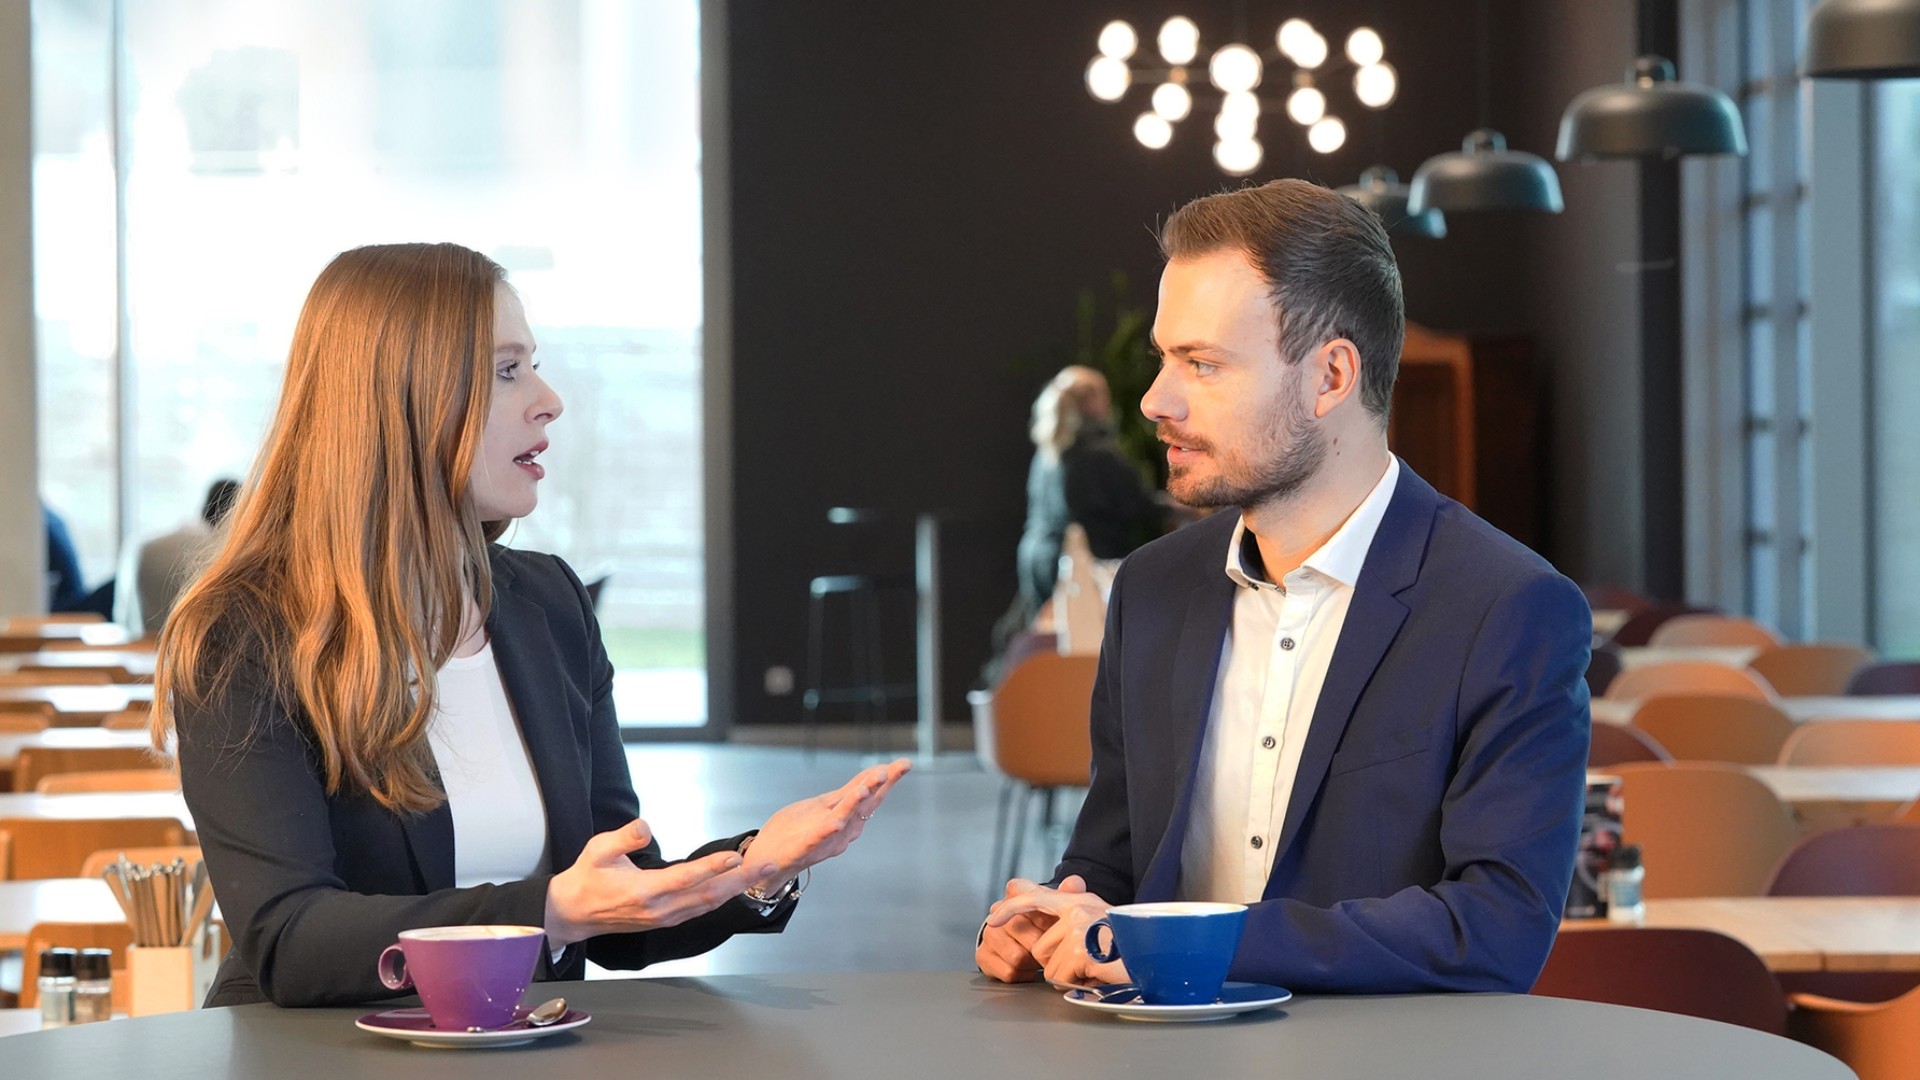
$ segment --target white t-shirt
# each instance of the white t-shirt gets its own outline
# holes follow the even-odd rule
[[[448,799],[454,825],[456,886],[462,887],[522,880],[547,868],[547,824],[543,801],[524,740],[507,699],[490,640],[475,656],[450,658],[437,675],[436,713],[429,732],[430,744]]]

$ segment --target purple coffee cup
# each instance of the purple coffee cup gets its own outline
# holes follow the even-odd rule
[[[423,928],[401,932],[398,943],[385,948],[376,965],[383,984],[392,990],[416,989],[437,1029],[460,1031],[490,1030],[502,1027],[515,1020],[515,1010],[532,978],[545,937],[542,928],[507,925],[474,925]]]

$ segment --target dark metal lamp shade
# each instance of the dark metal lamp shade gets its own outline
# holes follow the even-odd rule
[[[1419,214],[1410,214],[1408,206],[1410,187],[1399,182],[1397,174],[1392,170],[1378,165],[1364,170],[1357,184],[1339,187],[1336,191],[1355,200],[1375,213],[1389,230],[1396,234],[1438,239],[1446,236],[1445,220],[1439,210],[1431,209]]]
[[[1478,129],[1465,138],[1462,151],[1437,155],[1422,164],[1411,181],[1408,212],[1416,215],[1435,208],[1444,212],[1520,209],[1560,212],[1564,206],[1557,177],[1550,163],[1535,155],[1506,149],[1504,137],[1490,129]]]
[[[1810,13],[1802,73],[1811,78],[1864,79],[1920,77],[1920,0],[1824,0]]]
[[[1561,161],[1633,157],[1676,157],[1684,155],[1719,154],[1746,155],[1747,149],[1740,113],[1729,97],[1712,87],[1675,81],[1672,62],[1657,56],[1643,56],[1637,60],[1623,83],[1593,88],[1579,94],[1569,105],[1561,120],[1556,155]]]

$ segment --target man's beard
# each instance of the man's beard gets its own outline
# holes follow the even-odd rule
[[[1324,432],[1318,428],[1289,381],[1280,398],[1284,403],[1276,423],[1265,429],[1247,453],[1228,460],[1209,444],[1193,447],[1205,451],[1216,465],[1215,474],[1204,478],[1192,476],[1191,466],[1171,466],[1167,491],[1184,505],[1200,508],[1238,507],[1249,508],[1289,501],[1318,473],[1328,451]],[[1194,444],[1170,437],[1175,431],[1163,421],[1156,432],[1163,441],[1190,447]]]

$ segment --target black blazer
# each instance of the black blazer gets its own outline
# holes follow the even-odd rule
[[[573,863],[591,835],[628,824],[639,813],[611,700],[612,672],[589,600],[576,575],[556,556],[492,547],[494,598],[487,626],[507,696],[512,701],[544,800],[548,824],[549,866],[545,872],[511,883],[454,888],[454,825],[446,804],[424,815],[396,815],[361,791],[327,796],[313,738],[298,709],[265,690],[258,669],[244,663],[224,693],[206,708],[180,710],[177,720],[182,783],[223,915],[236,940],[205,1004],[216,1007],[268,1000],[284,1006],[328,1005],[393,997],[374,974],[377,956],[403,930],[425,926],[487,923],[543,925],[549,879]],[[735,933],[778,931],[791,915],[792,904],[768,918],[738,900],[684,924],[651,932],[602,936],[568,949],[557,966],[542,958],[538,979],[580,978],[587,958],[608,967],[630,969],[706,951]],[[632,857],[642,868],[665,866],[656,843]],[[708,843],[689,858],[735,847],[741,836]]]

